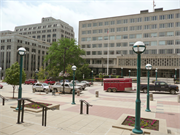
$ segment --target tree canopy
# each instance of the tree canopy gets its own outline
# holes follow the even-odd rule
[[[12,85],[13,89],[13,97],[14,99],[14,94],[15,86],[18,85],[19,85],[19,81],[20,71],[20,66],[18,62],[14,63],[11,67],[6,69],[5,74],[5,82],[6,82],[11,85]],[[26,75],[23,69],[22,72],[22,83],[26,82],[25,81]]]
[[[64,67],[67,67],[68,64],[75,65],[78,67],[83,63],[86,61],[82,58],[80,56],[85,54],[85,51],[81,49],[79,45],[76,45],[76,40],[74,39],[62,38],[56,42],[53,42],[49,49],[48,53],[49,54],[45,56],[45,58],[44,62],[48,62],[47,70],[52,71],[52,74],[50,75],[57,76],[58,76],[59,73],[64,70]]]

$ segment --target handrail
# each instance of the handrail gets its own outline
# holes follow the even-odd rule
[[[49,108],[46,106],[33,101],[27,98],[19,98],[18,101],[18,108],[19,106],[18,111],[18,115],[17,124],[23,123],[24,111],[24,100],[26,100],[30,102],[34,103],[42,107],[42,126],[46,126],[46,123],[47,119],[46,121],[47,115],[47,110],[52,109],[50,110],[55,110],[53,108]],[[21,100],[22,102],[22,110],[21,123],[20,120],[20,116],[21,104]]]
[[[3,107],[5,103],[5,100],[9,100],[7,99],[1,95],[0,96],[2,99],[2,103]]]
[[[89,106],[93,106],[94,105],[90,105],[87,101],[83,100],[80,100],[81,104],[80,109],[80,114],[83,114],[83,101],[86,105],[86,114],[89,114]]]

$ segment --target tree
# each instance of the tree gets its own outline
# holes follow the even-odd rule
[[[18,62],[17,62],[13,64],[10,68],[6,69],[5,73],[6,77],[5,78],[5,82],[6,82],[11,85],[12,85],[13,89],[13,99],[14,97],[14,93],[16,85],[19,85],[19,81],[20,71],[20,66]],[[26,82],[25,81],[26,75],[24,71],[24,68],[22,71],[22,83]]]
[[[45,77],[45,69],[41,66],[38,73],[35,75],[37,75],[39,80],[43,80]]]
[[[85,62],[85,60],[81,57],[80,56],[85,54],[85,51],[81,49],[79,45],[76,45],[76,40],[74,39],[64,38],[62,38],[56,42],[53,42],[51,46],[48,51],[48,55],[45,56],[45,58],[44,62],[48,62],[47,70],[53,71],[55,73],[52,75],[58,76],[58,75],[62,70],[64,75],[65,72],[65,68],[66,68],[68,64],[75,64],[78,68],[80,64]],[[63,88],[63,94],[64,92],[64,86]],[[64,81],[64,76],[63,79]]]

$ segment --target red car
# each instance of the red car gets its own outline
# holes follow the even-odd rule
[[[55,84],[55,81],[51,81],[50,79],[47,79],[43,82],[51,85]]]
[[[2,87],[4,86],[0,84],[0,89],[4,88]]]
[[[26,80],[25,83],[26,84],[32,84],[37,83],[37,80],[35,79],[28,79],[30,80]]]

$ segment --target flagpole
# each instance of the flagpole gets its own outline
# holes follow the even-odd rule
[[[107,75],[110,75],[108,74],[109,72],[108,73],[109,67],[109,28],[108,30],[108,45],[107,58]]]

